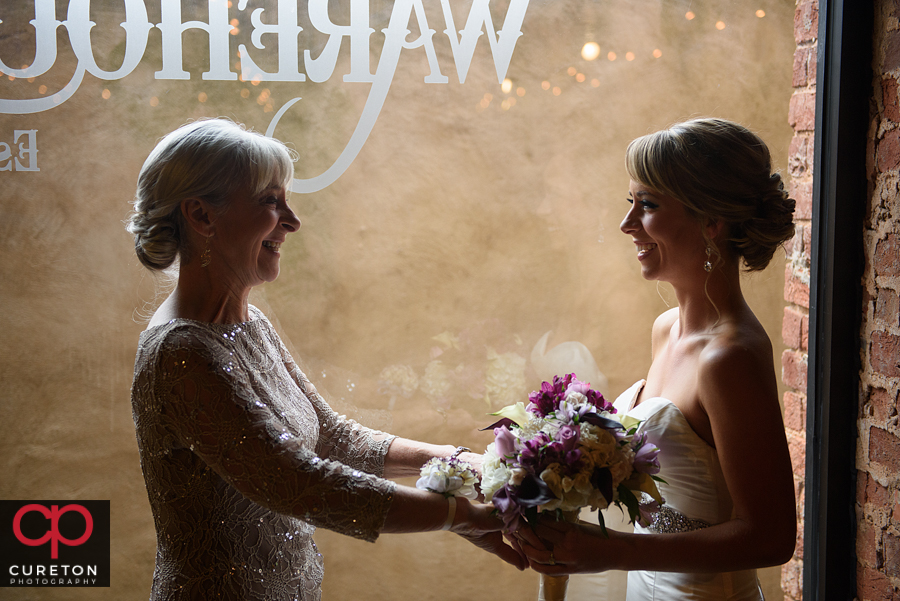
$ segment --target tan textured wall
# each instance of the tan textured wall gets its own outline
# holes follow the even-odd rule
[[[481,39],[465,84],[458,84],[437,3],[426,3],[439,63],[450,84],[424,84],[427,67],[421,50],[404,50],[386,105],[358,159],[339,181],[319,193],[292,197],[304,228],[285,245],[281,279],[261,290],[255,300],[276,320],[315,383],[329,394],[336,407],[399,435],[483,448],[486,404],[507,402],[501,391],[525,392],[536,384],[533,372],[518,373],[540,336],[552,329],[551,345],[572,340],[586,344],[616,395],[645,373],[649,362],[649,325],[672,295],[641,279],[631,242],[618,231],[628,183],[621,161],[628,140],[683,118],[706,114],[739,120],[758,131],[771,145],[777,167],[786,172],[791,130],[786,122],[790,90],[793,1],[644,0],[632,3],[585,1],[531,2],[508,74],[514,87],[508,95],[498,85],[485,38]],[[314,176],[334,160],[355,128],[369,85],[341,83],[346,56],[326,83],[204,82],[206,37],[193,31],[184,35],[190,81],[154,80],[160,66],[159,31],[154,31],[141,65],[123,80],[103,81],[89,75],[72,99],[45,113],[0,116],[0,141],[11,144],[14,130],[37,129],[39,172],[0,172],[0,499],[111,499],[113,586],[107,590],[4,589],[4,599],[127,599],[147,596],[154,557],[153,526],[141,478],[128,398],[136,342],[143,316],[155,304],[157,282],[138,267],[122,224],[141,162],[159,137],[192,117],[226,115],[262,131],[284,101],[304,97],[277,134],[299,151],[298,175]],[[515,572],[450,535],[386,536],[373,546],[323,532],[317,537],[326,555],[325,599],[463,599],[501,586],[508,598],[533,596],[537,577]],[[32,2],[0,4],[0,59],[15,67],[33,60]],[[782,318],[782,262],[747,281],[748,294],[777,347]],[[50,95],[67,81],[75,65],[63,29],[55,68],[32,81],[1,79],[0,99]],[[95,2],[93,44],[98,63],[113,70],[122,58],[120,6]],[[408,397],[381,377],[386,367],[404,365],[416,373],[416,387]],[[392,3],[371,1],[372,28],[385,28]],[[601,58],[589,63],[578,56],[582,45],[593,38],[602,48]],[[236,41],[249,44],[249,8],[243,15]],[[460,338],[459,349],[449,349],[433,337],[446,333]],[[768,599],[778,594],[777,568],[767,579]],[[300,47],[319,50],[322,39],[300,36]],[[147,0],[150,22],[159,23],[159,3]],[[206,17],[185,0],[185,20]],[[381,36],[372,35],[373,69],[380,51]],[[507,3],[492,3],[498,28]],[[57,1],[58,19],[65,19],[67,1]],[[443,381],[452,382],[451,394],[437,394]],[[491,360],[486,344],[502,356]]]

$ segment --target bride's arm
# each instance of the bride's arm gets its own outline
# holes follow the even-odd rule
[[[770,349],[736,346],[712,348],[702,354],[698,376],[701,402],[709,418],[721,467],[734,504],[734,518],[727,522],[697,531],[673,534],[613,534],[606,540],[596,527],[586,525],[546,524],[537,530],[544,539],[546,546],[526,532],[521,535],[530,543],[523,547],[536,570],[549,574],[605,571],[609,569],[674,571],[679,572],[722,572],[782,564],[791,557],[795,545],[796,519],[792,472],[779,404]],[[550,566],[549,546],[553,547],[555,566]]]

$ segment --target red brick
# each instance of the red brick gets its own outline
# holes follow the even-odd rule
[[[900,167],[900,130],[896,129],[886,133],[883,138],[877,145],[877,149],[876,153],[878,170],[884,172]]]
[[[865,161],[866,159],[866,172],[870,187],[875,176],[877,162],[876,143],[875,137],[872,134],[867,137]],[[877,116],[873,119],[876,123],[872,130],[877,131]],[[871,198],[871,194],[869,194],[869,198]]]
[[[793,61],[792,87],[806,87],[808,81],[809,47],[798,47],[795,51]]]
[[[794,21],[794,28],[795,42],[799,43],[812,41],[817,39],[818,29],[818,2],[814,0],[800,3],[795,10]]]
[[[812,182],[808,181],[792,181],[790,187],[790,195],[796,202],[794,217],[795,220],[808,220],[812,218]]]
[[[803,314],[795,308],[789,307],[785,307],[782,328],[782,337],[785,345],[790,348],[797,349],[801,349],[801,327]]]
[[[788,431],[787,438],[793,473],[801,478],[805,478],[805,457],[806,443],[805,436],[801,434],[795,434]]]
[[[875,568],[879,567],[879,558],[877,550],[878,536],[879,530],[867,520],[863,519],[857,524],[856,543],[856,549],[857,561],[863,566]]]
[[[900,122],[900,104],[898,104],[898,89],[897,80],[892,77],[887,77],[882,80],[882,94],[884,110],[882,116],[887,119],[896,123]]]
[[[869,440],[868,457],[869,461],[881,464],[895,472],[900,471],[900,440],[890,432],[878,427],[874,426],[869,429]]]
[[[817,49],[816,45],[813,45],[810,50],[809,62],[808,67],[808,85],[815,87],[816,83],[817,75]]]
[[[883,72],[887,72],[892,71],[900,65],[900,32],[894,30],[886,32],[885,40],[882,44],[884,51],[884,58],[882,66]]]
[[[882,324],[888,326],[900,325],[900,298],[896,292],[887,288],[882,288],[878,290],[875,301],[874,318]]]
[[[892,601],[894,597],[893,592],[893,588],[890,582],[885,575],[874,569],[857,565],[857,596],[859,601]]]
[[[875,251],[874,266],[876,272],[876,276],[896,276],[900,275],[900,238],[897,234],[891,233],[877,243]]]
[[[793,127],[795,131],[810,131],[814,130],[815,124],[815,93],[794,93],[790,99],[789,112],[789,124]]]
[[[880,331],[873,331],[869,351],[869,361],[872,368],[876,373],[890,377],[900,377],[900,336]]]
[[[787,264],[785,274],[785,300],[807,308],[809,307],[809,285],[803,282],[794,275],[790,265]]]
[[[877,508],[889,508],[891,501],[891,496],[890,492],[886,487],[882,486],[870,475],[866,474],[865,502],[871,504]]]
[[[885,389],[881,388],[870,388],[867,401],[872,408],[874,420],[884,426],[888,419],[894,415],[896,409],[897,395],[896,391],[892,394]]]
[[[801,344],[800,349],[804,351],[808,351],[809,343],[809,316],[806,314],[804,314],[801,320]]]
[[[798,432],[804,432],[806,429],[806,394],[789,391],[784,393],[784,423],[786,428],[792,429]]]
[[[790,350],[785,350],[782,354],[782,380],[784,384],[800,392],[806,393],[807,388],[807,373],[808,369],[807,362],[803,354],[798,351]]]
[[[809,266],[811,262],[811,234],[812,228],[811,223],[809,226],[805,226],[802,228],[803,250],[803,254],[806,260],[806,265]]]
[[[785,601],[800,601],[802,598],[802,576],[803,570],[802,561],[796,559],[792,559],[782,567],[781,587],[785,594]]]
[[[900,578],[900,539],[897,534],[890,531],[884,531],[882,538],[883,560],[883,568],[886,575],[893,578]]]
[[[865,504],[866,494],[866,489],[868,484],[868,480],[870,477],[868,473],[863,471],[858,471],[856,481],[856,504],[861,507]]]

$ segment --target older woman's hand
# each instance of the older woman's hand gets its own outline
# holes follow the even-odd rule
[[[535,527],[524,524],[514,535],[519,541],[519,547],[527,558],[531,568],[540,573],[554,576],[579,573],[595,573],[612,569],[611,542],[619,537],[617,532],[608,529],[609,538],[605,537],[599,526],[581,521],[573,523],[543,517]]]
[[[493,506],[479,503],[470,503],[464,499],[458,499],[457,515],[451,530],[476,546],[495,555],[518,569],[523,570],[528,567],[528,561],[518,546],[518,542],[513,538],[508,539],[510,544],[504,543],[504,537],[501,533],[502,521],[495,515]]]

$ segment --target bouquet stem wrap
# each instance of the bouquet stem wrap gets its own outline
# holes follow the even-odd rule
[[[541,573],[540,580],[540,586],[538,596],[538,601],[565,601],[567,593],[567,587],[569,579],[569,575],[557,576],[552,576]]]

